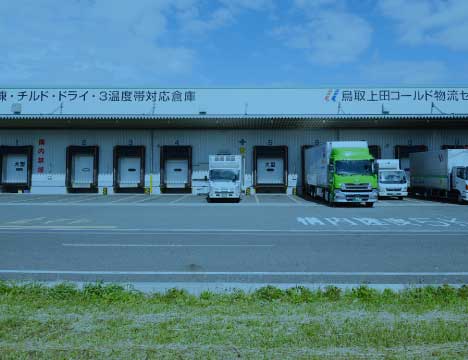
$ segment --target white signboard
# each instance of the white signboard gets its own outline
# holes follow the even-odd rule
[[[162,88],[117,89],[109,88],[36,88],[32,89],[0,88],[0,114],[9,115],[16,109],[21,108],[21,114],[26,115],[46,114],[81,115],[195,115],[203,114],[212,115],[356,115],[453,114],[468,114],[468,88],[327,88],[305,89],[232,89]]]

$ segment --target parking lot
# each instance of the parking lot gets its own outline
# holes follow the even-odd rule
[[[467,262],[468,206],[409,198],[404,200],[381,200],[372,208],[353,206],[330,207],[322,202],[281,194],[262,194],[245,196],[240,203],[208,203],[205,197],[188,194],[168,195],[71,195],[0,194],[0,278],[30,280],[116,281],[176,283],[289,283],[293,284],[316,283],[339,283],[354,284],[362,282],[379,284],[438,283],[465,283],[468,278]]]
[[[28,194],[0,194],[0,204],[7,205],[51,205],[55,204],[86,205],[125,205],[148,206],[249,206],[290,206],[321,207],[328,206],[327,204],[318,200],[307,200],[299,196],[294,195],[276,194],[259,194],[244,196],[240,203],[226,202],[207,203],[205,196],[200,196],[189,194],[175,194],[155,195],[133,194],[115,194],[111,195],[91,194],[42,195]],[[375,205],[375,207],[446,207],[461,206],[457,204],[411,198],[407,198],[403,200],[386,199],[378,201]],[[356,206],[355,204],[345,206]]]

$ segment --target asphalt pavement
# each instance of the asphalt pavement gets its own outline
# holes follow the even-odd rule
[[[55,281],[67,280],[81,282],[101,280],[105,281],[156,284],[163,284],[167,287],[217,284],[225,287],[254,284],[387,284],[402,285],[425,284],[468,284],[468,206],[415,199],[381,201],[373,208],[351,206],[332,208],[322,203],[309,201],[293,196],[268,194],[245,197],[241,203],[207,203],[204,197],[180,194],[160,196],[136,195],[58,195],[0,194],[0,279]]]

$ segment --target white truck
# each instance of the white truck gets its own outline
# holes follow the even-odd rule
[[[468,150],[464,149],[451,149],[445,150],[414,153],[410,153],[411,185],[410,191],[415,194],[421,194],[427,197],[449,198],[454,199],[461,203],[468,201]]]
[[[335,203],[363,203],[370,208],[378,200],[377,184],[377,179],[374,169],[374,159],[370,153],[366,141],[335,141],[333,142],[327,142],[323,145],[306,148],[304,152],[305,190],[306,194],[314,197],[318,195],[322,197],[332,205]]]
[[[209,155],[209,190],[207,199],[209,203],[214,199],[231,199],[239,202],[241,197],[241,183],[242,161],[242,155]]]
[[[397,159],[378,159],[376,162],[376,168],[378,175],[378,181],[379,197],[383,198],[388,197],[396,197],[401,200],[408,195],[408,183],[405,171],[400,169],[400,161]]]

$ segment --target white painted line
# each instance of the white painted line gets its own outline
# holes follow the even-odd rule
[[[34,196],[26,196],[28,197],[17,200],[15,199],[13,203],[19,204],[20,203],[33,201],[37,200],[42,199],[42,197]]]
[[[199,271],[195,271],[191,272],[187,271],[96,271],[60,270],[4,269],[0,269],[0,274],[55,274],[84,275],[175,275],[192,275],[215,276],[227,276],[231,275],[238,276],[328,276],[332,277],[365,276],[367,277],[372,276],[382,277],[395,276],[468,276],[468,272],[274,272],[268,271],[248,272],[236,271],[232,272],[222,271],[205,272]]]
[[[77,198],[76,200],[71,200],[70,203],[71,204],[79,203],[87,201],[93,201],[99,199],[101,197],[105,197],[102,195],[95,195],[82,199]]]
[[[46,217],[38,217],[36,218],[22,219],[14,221],[10,221],[5,224],[14,225],[22,225],[28,223],[34,222],[38,222],[42,221],[46,219]]]
[[[257,194],[254,194],[255,199],[256,203],[256,204],[260,204],[260,202]]]
[[[131,203],[141,203],[152,200],[152,195],[148,195],[146,196],[142,199],[140,200],[136,200]]]
[[[463,231],[419,230],[376,230],[363,228],[361,229],[345,229],[341,230],[335,229],[298,230],[288,229],[214,229],[120,229],[115,226],[55,226],[4,226],[0,225],[0,233],[9,233],[9,230],[32,230],[30,229],[43,230],[41,234],[45,233],[49,230],[76,231],[80,230],[82,233],[111,234],[142,234],[146,235],[169,234],[223,234],[227,233],[238,234],[275,235],[292,235],[296,234],[301,235],[309,234],[320,235],[327,235],[354,236],[357,234],[361,236],[368,236],[376,234],[380,234],[390,236],[410,234],[416,236],[468,236],[468,229]],[[102,229],[108,232],[101,231],[101,229]]]
[[[256,247],[273,247],[276,245],[268,244],[207,244],[186,244],[188,245],[180,244],[114,244],[110,243],[108,244],[102,243],[104,244],[90,243],[92,244],[78,243],[63,243],[62,246],[67,247],[143,247],[172,248],[195,247]]]
[[[114,200],[108,202],[112,204],[119,202],[123,202],[126,200],[134,199],[132,198],[143,196],[141,195],[119,195],[117,196],[122,198]]]
[[[173,204],[179,202],[184,199],[190,196],[191,196],[191,194],[188,194],[184,195],[177,199],[173,200],[166,204]]]
[[[288,198],[292,200],[293,201],[298,204],[302,204],[302,202],[301,202],[294,198],[296,197],[288,195]]]
[[[17,226],[0,226],[0,230],[11,230],[16,229],[14,230],[43,229],[48,229],[53,230],[51,229],[62,230],[101,230],[99,229],[111,230],[116,229],[116,226],[100,226],[96,225],[84,226],[72,225],[74,226],[68,225],[49,225],[51,226],[43,225],[39,225]]]

